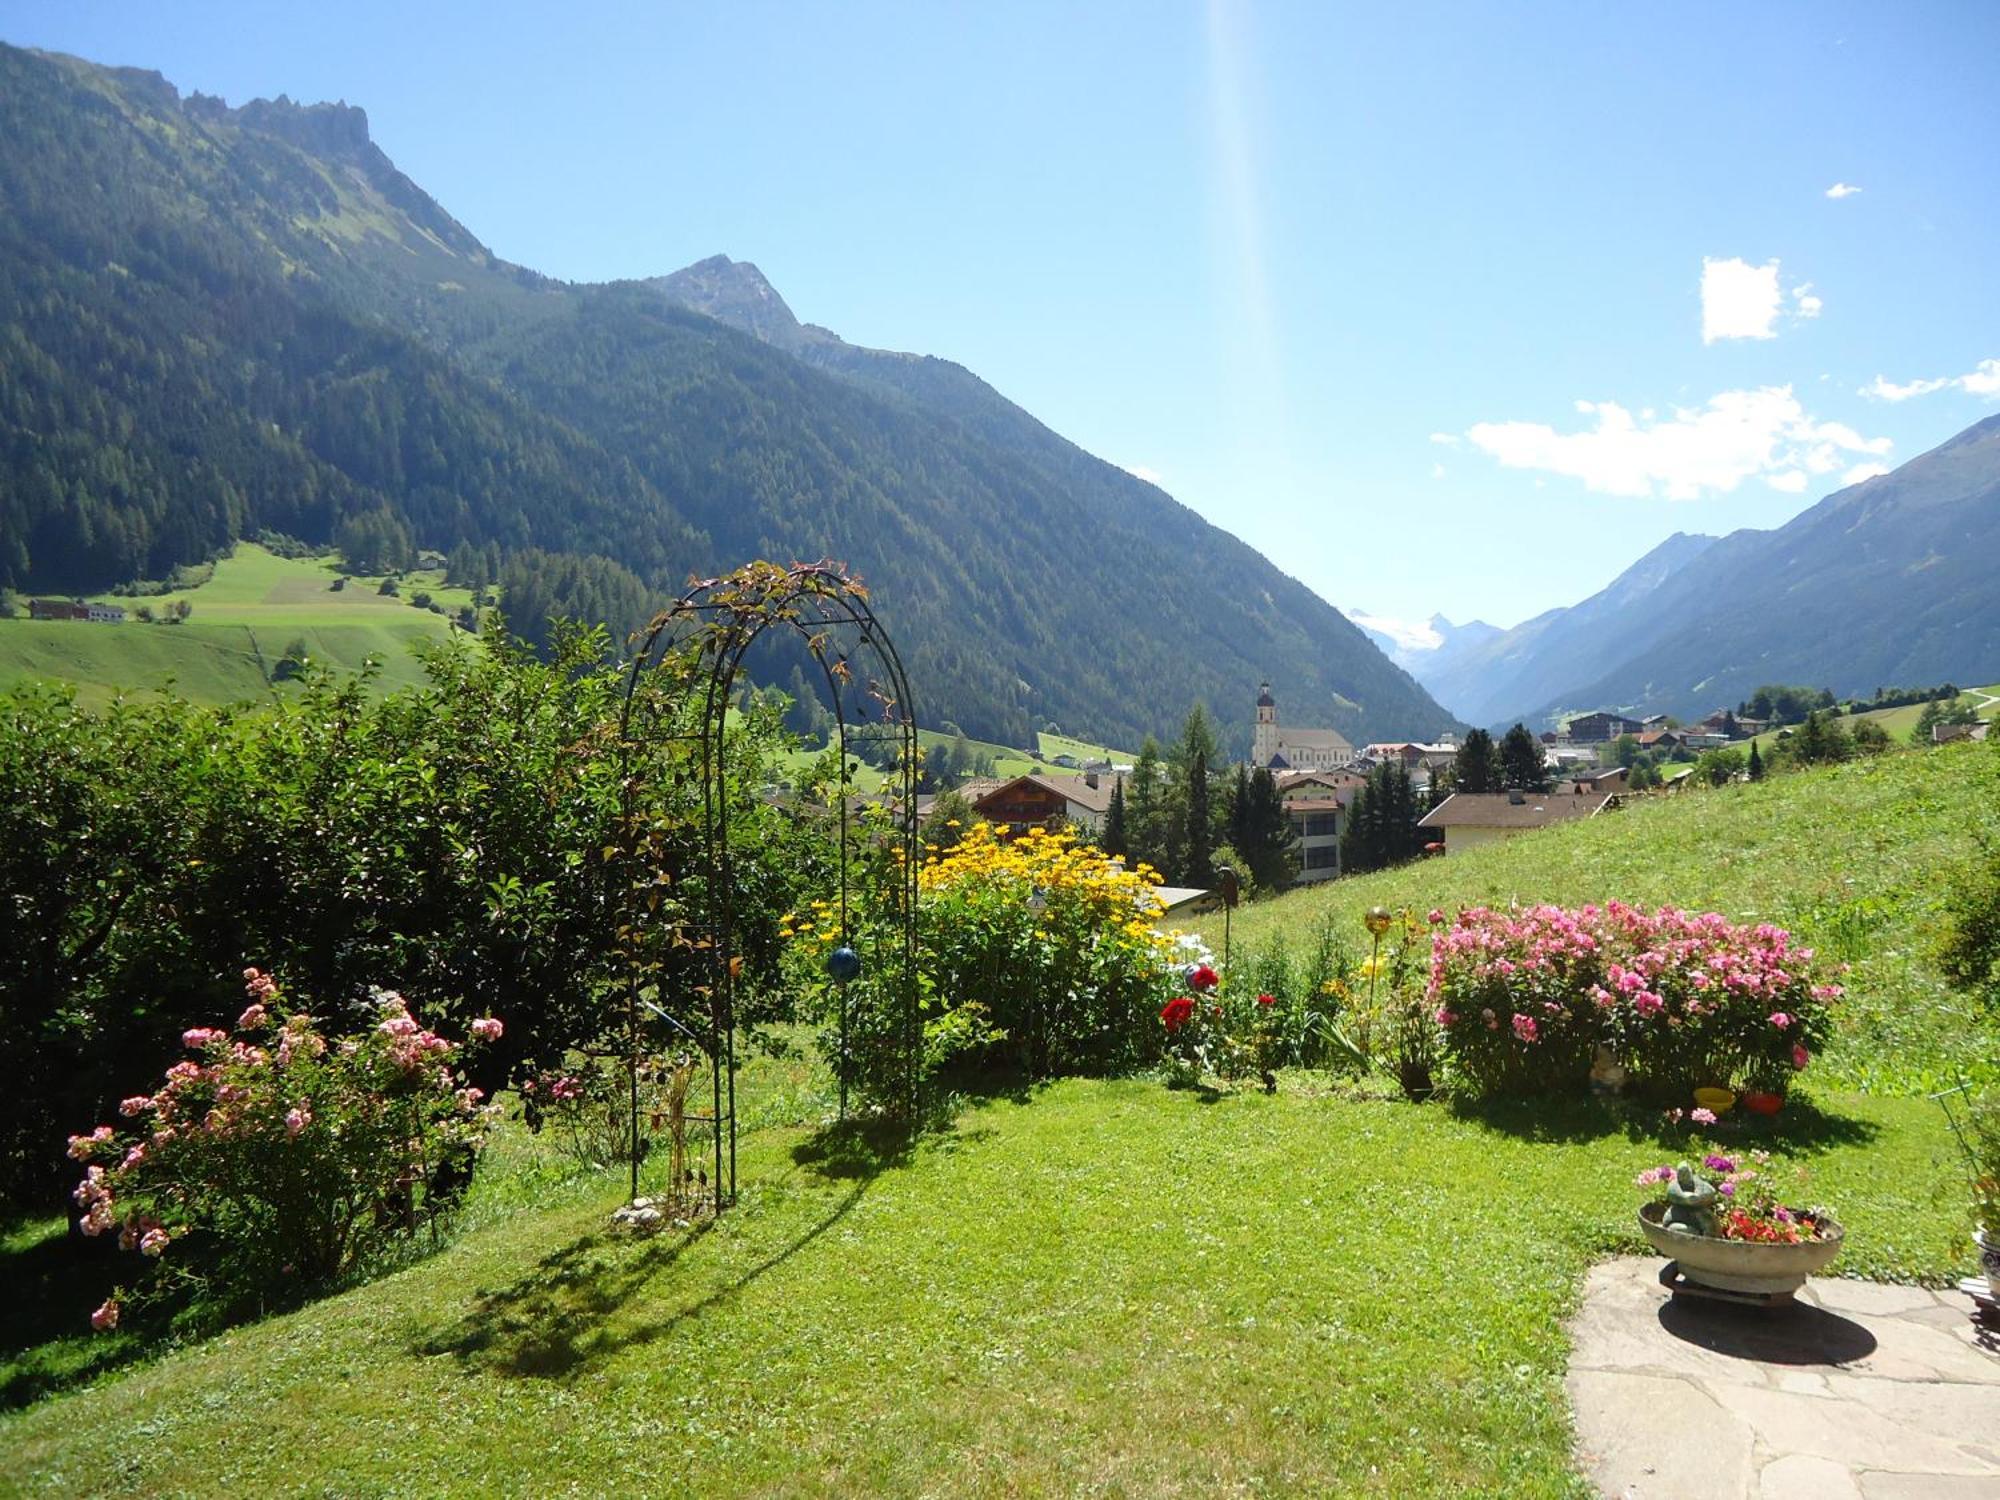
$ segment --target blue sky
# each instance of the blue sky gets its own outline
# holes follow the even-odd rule
[[[862,4],[826,5],[21,5],[0,6],[0,38],[160,70],[183,89],[363,104],[378,144],[501,255],[570,280],[658,274],[718,251],[758,263],[799,314],[859,342],[956,358],[1087,449],[1147,475],[1342,606],[1409,620],[1437,611],[1505,624],[1591,592],[1668,533],[1777,525],[1850,477],[1913,456],[2000,407],[2000,176],[1999,5],[1616,5]]]

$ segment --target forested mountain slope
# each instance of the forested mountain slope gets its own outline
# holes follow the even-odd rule
[[[1625,707],[1690,716],[1737,703],[1765,683],[1805,683],[1864,698],[1880,686],[1991,680],[2000,664],[2000,418],[1995,414],[1891,472],[1835,492],[1778,529],[1739,531],[1716,541],[1647,592],[1602,621],[1598,635],[1617,649],[1593,660],[1570,660],[1562,687],[1519,700],[1532,723],[1558,710]]]
[[[763,326],[722,305],[691,311],[666,279],[604,286],[561,284],[499,259],[392,165],[351,106],[183,99],[159,76],[0,47],[0,583],[46,591],[94,589],[201,559],[262,528],[323,542],[354,517],[386,513],[416,545],[448,551],[464,542],[551,577],[542,597],[655,598],[746,556],[838,557],[867,578],[910,663],[925,722],[956,721],[975,736],[1021,743],[1046,722],[1122,744],[1168,729],[1200,697],[1240,736],[1256,681],[1270,678],[1300,722],[1333,722],[1357,738],[1434,734],[1452,718],[1333,609],[1245,545],[1125,472],[1089,456],[949,362],[862,349],[796,322],[773,291]]]

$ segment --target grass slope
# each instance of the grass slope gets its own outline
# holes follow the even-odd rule
[[[422,680],[411,648],[422,641],[443,639],[451,629],[446,617],[410,605],[411,595],[426,591],[450,613],[471,601],[469,590],[446,588],[437,572],[402,574],[401,598],[379,594],[379,578],[354,578],[336,592],[331,587],[338,574],[330,559],[288,559],[244,542],[198,587],[157,598],[105,598],[131,611],[143,604],[162,614],[170,604],[184,599],[194,611],[185,624],[45,622],[26,619],[0,620],[0,687],[34,679],[74,683],[85,701],[103,701],[119,693],[172,688],[192,700],[212,704],[263,698],[274,689],[270,675],[291,645],[302,642],[313,657],[340,670],[358,671],[374,660],[385,689]]]
[[[1850,732],[1861,722],[1866,721],[1880,725],[1895,745],[1907,745],[1911,733],[1926,707],[1922,703],[1889,709],[1873,710],[1841,718],[1838,723]],[[2000,683],[1983,688],[1969,689],[1954,700],[1955,704],[1971,707],[1984,719],[2000,718]],[[1771,754],[1781,731],[1771,731],[1754,737],[1762,755]]]
[[[2000,746],[1960,744],[1768,778],[1762,782],[1644,799],[1622,810],[1370,876],[1337,880],[1250,906],[1234,915],[1233,936],[1240,959],[1246,947],[1307,941],[1323,922],[1332,922],[1358,945],[1366,942],[1360,914],[1373,904],[1428,910],[1469,904],[1625,902],[1718,910],[1735,920],[1765,920],[1789,927],[1833,961],[1853,964],[1838,1041],[1822,1061],[1835,1077],[1857,1087],[1917,1092],[1943,1086],[1965,1062],[2000,1055],[2000,1022],[1971,999],[1946,990],[1930,961],[1942,902],[1977,847],[1977,835],[1994,831],[2000,798]],[[1219,951],[1222,935],[1220,918],[1207,918],[1197,926]]]
[[[634,1243],[606,1233],[616,1175],[560,1182],[535,1171],[525,1136],[507,1134],[471,1230],[438,1256],[385,1279],[0,1419],[0,1491],[25,1495],[625,1493],[740,1495],[1179,1493],[1584,1496],[1570,1465],[1561,1326],[1587,1264],[1610,1249],[1635,1249],[1633,1173],[1681,1149],[1593,1107],[1528,1121],[1457,1116],[1443,1107],[1316,1095],[1292,1079],[1278,1096],[1171,1093],[1152,1081],[1070,1082],[976,1107],[901,1163],[836,1148],[799,1126],[768,1126],[746,1140],[743,1203],[704,1234]],[[1841,1098],[1831,1119],[1799,1110],[1774,1143],[1813,1164],[1813,1196],[1839,1205],[1850,1226],[1847,1270],[1938,1279],[1959,1269],[1948,1145],[1936,1109],[1920,1101]]]

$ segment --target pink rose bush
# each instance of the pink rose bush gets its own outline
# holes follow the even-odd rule
[[[1575,1092],[1588,1073],[1595,1047],[1609,1046],[1643,1087],[1679,1096],[1695,1085],[1769,1078],[1803,1069],[1826,1036],[1840,987],[1814,978],[1812,950],[1795,946],[1790,934],[1770,924],[1738,925],[1715,913],[1695,914],[1664,907],[1650,913],[1614,901],[1572,910],[1548,905],[1504,911],[1471,907],[1433,934],[1428,1000],[1441,1033],[1443,1053],[1459,1079],[1477,1093]]]
[[[74,1194],[84,1235],[112,1234],[151,1264],[142,1297],[196,1297],[217,1313],[282,1297],[287,1291],[339,1281],[370,1260],[390,1242],[437,1220],[461,1195],[492,1117],[457,1071],[462,1046],[422,1027],[399,994],[377,991],[374,1022],[356,1036],[331,1043],[305,1010],[288,1010],[275,983],[254,968],[244,974],[251,1001],[234,1030],[197,1026],[181,1038],[191,1055],[172,1064],[155,1091],[125,1098],[117,1110],[125,1126],[101,1125],[69,1139],[69,1153],[86,1171]],[[91,1315],[94,1328],[116,1328],[125,1294],[120,1292]],[[499,1021],[473,1023],[478,1038],[498,1037]]]

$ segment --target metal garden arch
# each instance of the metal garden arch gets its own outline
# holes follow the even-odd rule
[[[679,963],[629,963],[625,998],[632,1132],[631,1189],[636,1198],[641,1155],[640,1040],[649,1025],[662,1025],[706,1053],[709,1062],[710,1114],[713,1131],[713,1202],[717,1211],[736,1199],[735,998],[742,965],[735,946],[738,890],[725,755],[732,706],[746,654],[774,627],[800,640],[828,689],[841,771],[837,784],[839,949],[851,956],[855,798],[850,792],[850,697],[865,690],[895,750],[895,767],[884,787],[901,853],[893,889],[879,893],[894,919],[887,951],[873,955],[894,973],[900,1007],[904,1106],[915,1119],[921,1027],[916,986],[917,738],[910,689],[899,654],[869,604],[866,587],[837,563],[812,564],[750,563],[727,575],[698,582],[636,636],[620,715],[619,762],[628,830],[623,930],[636,954],[649,926],[658,929],[659,897],[670,887],[678,915],[672,939]],[[690,868],[649,867],[644,851],[656,847],[637,810],[642,781],[657,770],[659,748],[674,740],[695,753],[669,758],[670,775],[699,779],[699,829]],[[848,1008],[844,981],[839,1022],[842,1060],[848,1057]],[[846,1110],[846,1068],[842,1066],[841,1109]],[[837,981],[855,977],[828,965]]]

